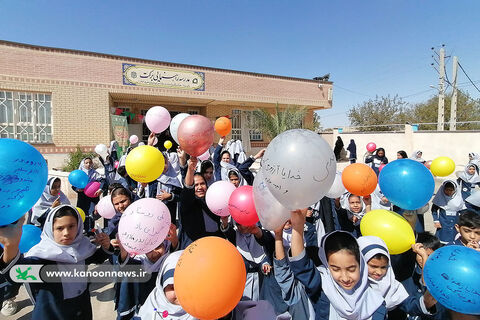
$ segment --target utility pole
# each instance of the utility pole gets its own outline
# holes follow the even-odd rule
[[[457,89],[456,84],[457,80],[457,76],[458,60],[456,56],[454,56],[453,59],[452,85],[453,89],[451,100],[451,104],[450,125],[450,131],[456,131],[457,113]]]
[[[442,45],[442,47],[439,52],[439,93],[438,110],[437,131],[444,131],[444,115],[445,85],[444,86],[445,79],[445,50]]]

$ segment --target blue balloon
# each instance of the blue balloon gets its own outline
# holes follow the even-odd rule
[[[89,181],[88,175],[83,171],[81,170],[74,170],[69,174],[68,179],[71,185],[77,188],[81,189],[85,188]]]
[[[40,242],[42,230],[39,228],[33,225],[28,224],[22,226],[22,234],[19,245],[19,250],[21,253],[25,253],[29,251],[32,247]]]
[[[460,313],[467,314],[480,315],[480,279],[478,272],[480,265],[480,252],[467,247],[455,245],[443,247],[432,253],[426,262],[423,273],[424,278],[427,288],[434,298],[441,304],[450,309]]]
[[[433,195],[435,185],[433,176],[429,170],[422,164],[416,161],[409,159],[398,159],[387,164],[380,173],[379,178],[379,185],[382,192],[388,200],[400,208],[408,210],[415,210],[424,206],[430,200]]]
[[[18,220],[29,210],[30,210],[41,196],[46,185],[48,176],[48,168],[45,160],[38,150],[29,144],[19,140],[3,138],[0,141],[0,226],[7,225]]]

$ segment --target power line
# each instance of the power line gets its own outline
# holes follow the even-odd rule
[[[478,91],[480,92],[480,90],[471,79],[466,72],[461,64],[458,61],[458,64],[463,72],[469,80],[470,82],[477,90]]]
[[[333,84],[333,86],[346,91],[356,94],[368,97],[372,97],[371,96],[363,93],[357,92],[356,91],[345,88],[342,87],[337,85],[338,84]]]

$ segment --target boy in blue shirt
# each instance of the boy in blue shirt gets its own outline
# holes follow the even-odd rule
[[[460,245],[469,247],[474,249],[480,252],[480,215],[470,210],[465,210],[459,217],[457,224],[455,224],[455,230],[461,235],[453,241],[447,244],[450,245]]]

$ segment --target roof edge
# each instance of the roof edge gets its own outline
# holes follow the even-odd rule
[[[157,64],[172,67],[194,68],[215,71],[227,72],[247,75],[288,80],[316,83],[329,84],[333,84],[333,81],[321,81],[310,79],[277,75],[244,71],[228,69],[210,67],[185,64],[168,62],[156,60],[116,55],[96,52],[79,50],[36,45],[23,43],[4,40],[0,40],[0,45],[7,45],[7,46],[24,48],[37,50],[84,55],[107,58],[118,60],[129,60],[144,63]]]

